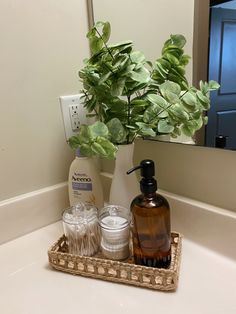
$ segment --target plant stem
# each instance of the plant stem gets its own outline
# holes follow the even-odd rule
[[[114,58],[110,50],[107,45],[103,39],[102,35],[100,33],[96,27],[95,28],[95,29],[97,33],[101,39],[103,41],[104,45],[105,46],[113,61],[114,61]]]
[[[187,89],[179,98],[181,99],[188,91]]]

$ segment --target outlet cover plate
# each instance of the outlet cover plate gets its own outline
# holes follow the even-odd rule
[[[75,94],[77,95],[73,95],[61,96],[59,97],[61,109],[64,125],[65,134],[67,142],[70,137],[75,135],[78,134],[80,124],[87,124],[87,118],[86,116],[87,112],[85,108],[83,106],[81,102],[81,98],[82,94]]]

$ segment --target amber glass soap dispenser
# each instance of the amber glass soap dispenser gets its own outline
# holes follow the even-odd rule
[[[140,182],[140,187],[142,194],[135,197],[131,204],[132,221],[131,226],[133,241],[133,251],[135,263],[141,265],[160,268],[168,268],[171,261],[171,240],[170,217],[170,208],[166,199],[161,195],[156,193],[157,189],[157,183],[154,177],[155,173],[155,166],[153,160],[142,160],[139,166],[135,167],[126,173],[129,174],[137,169],[141,169],[141,174],[142,178]]]

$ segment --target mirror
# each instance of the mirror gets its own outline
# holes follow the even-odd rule
[[[184,34],[187,41],[184,52],[192,57],[187,69],[186,75],[189,82],[198,87],[199,81],[214,80],[218,81],[222,87],[217,91],[211,92],[211,107],[208,113],[208,124],[200,129],[193,138],[182,136],[173,139],[168,135],[155,138],[157,140],[229,149],[236,150],[236,134],[235,130],[236,120],[236,85],[235,80],[230,78],[235,75],[236,67],[234,62],[236,55],[236,9],[236,1],[216,0],[207,1],[195,0],[180,0],[176,1],[170,0],[150,0],[146,1],[136,0],[129,1],[121,0],[117,1],[101,0],[88,0],[88,4],[90,20],[90,26],[96,21],[110,21],[112,29],[110,42],[114,43],[130,39],[134,42],[135,49],[142,51],[148,60],[153,61],[160,57],[163,44],[170,35],[174,33]],[[211,10],[210,32],[208,28],[210,12]],[[208,47],[208,34],[210,35],[209,48]],[[208,48],[209,50],[209,62],[208,59]]]

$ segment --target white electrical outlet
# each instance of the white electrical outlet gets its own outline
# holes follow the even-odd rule
[[[69,111],[71,123],[72,131],[76,132],[77,131],[78,131],[80,126],[79,111],[79,105],[69,105]]]
[[[77,95],[60,96],[60,102],[64,125],[66,140],[67,140],[72,136],[77,134],[79,130],[80,125],[82,124],[86,124],[87,122],[86,114],[86,110],[81,103],[80,99],[81,95],[79,94],[75,94]]]

